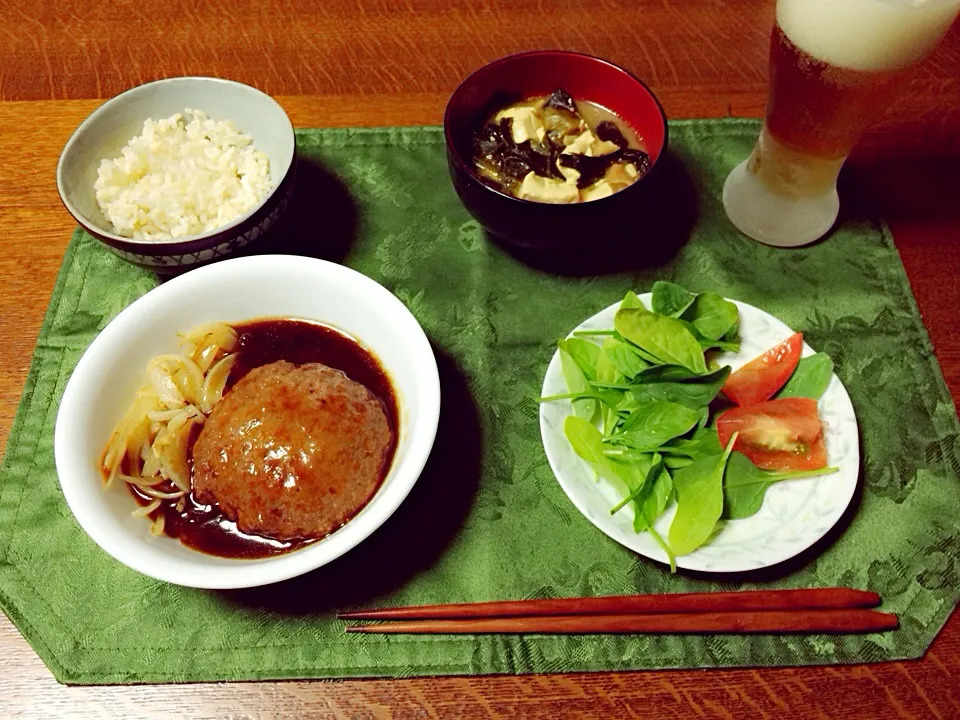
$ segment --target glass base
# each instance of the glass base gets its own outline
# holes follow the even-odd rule
[[[835,186],[821,195],[798,197],[790,197],[772,192],[758,176],[748,170],[749,159],[738,165],[729,175],[724,185],[722,198],[727,217],[742,233],[759,242],[776,247],[795,247],[810,244],[827,234],[835,222],[839,211],[839,199]]]

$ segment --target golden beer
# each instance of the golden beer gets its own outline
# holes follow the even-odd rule
[[[771,134],[784,144],[817,157],[836,159],[847,155],[861,133],[887,101],[904,71],[894,70],[869,72],[833,66],[810,55],[793,44],[780,27],[776,26],[772,34],[770,60],[770,88],[766,124]]]
[[[770,44],[770,89],[765,124],[751,157],[731,174],[724,189],[724,202],[729,218],[746,234],[768,244],[788,246],[809,243],[826,233],[837,216],[836,178],[844,161],[860,135],[890,101],[908,72],[934,49],[960,11],[960,0],[777,0],[777,18]]]

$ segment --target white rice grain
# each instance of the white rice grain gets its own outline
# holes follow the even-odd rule
[[[267,155],[254,147],[250,136],[242,133],[229,120],[215,121],[199,110],[187,109],[166,119],[145,121],[142,133],[129,141],[117,159],[104,159],[99,166],[95,189],[98,204],[117,234],[141,240],[169,240],[211,231],[228,224],[257,206],[272,189]]]

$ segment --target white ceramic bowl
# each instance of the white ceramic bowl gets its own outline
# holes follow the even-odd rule
[[[409,310],[390,292],[372,280],[348,268],[318,259],[280,255],[231,259],[197,269],[159,286],[122,311],[97,337],[80,360],[64,392],[55,428],[55,457],[61,488],[72,512],[87,534],[115,559],[146,575],[178,585],[207,588],[233,588],[257,586],[290,578],[322,566],[349,551],[378,528],[403,501],[421,473],[435,440],[440,406],[440,389],[436,360],[426,336]],[[353,519],[328,537],[290,554],[255,560],[221,558],[200,553],[167,536],[152,537],[148,520],[130,514],[137,504],[122,483],[105,491],[97,462],[114,426],[146,380],[146,364],[153,355],[178,351],[178,333],[210,321],[237,322],[270,317],[285,317],[318,321],[346,332],[375,354],[393,382],[399,409],[399,440],[392,467],[376,495]]]
[[[176,77],[152,82],[130,89],[105,102],[83,121],[65,145],[57,166],[57,187],[63,203],[79,224],[116,254],[133,263],[161,271],[178,271],[225,256],[257,240],[270,230],[288,206],[294,182],[295,137],[291,122],[282,107],[271,97],[252,87],[233,81],[210,77]],[[142,133],[144,120],[165,118],[188,108],[205,111],[213,120],[231,120],[239,130],[252,136],[254,145],[268,156],[273,188],[259,205],[232,222],[205,233],[163,241],[138,240],[118,235],[101,211],[96,200],[94,187],[101,159],[117,157],[131,138]]]

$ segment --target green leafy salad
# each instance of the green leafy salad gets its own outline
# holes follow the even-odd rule
[[[835,473],[837,468],[828,468],[825,442],[817,402],[833,375],[833,362],[822,352],[802,359],[803,337],[798,333],[732,373],[729,366],[718,366],[713,353],[740,350],[738,307],[714,292],[693,293],[676,284],[660,281],[654,284],[650,311],[634,292],[628,292],[618,309],[612,329],[577,332],[559,342],[559,357],[568,393],[541,398],[541,402],[572,400],[573,412],[564,422],[564,433],[576,453],[592,467],[597,476],[620,487],[624,498],[611,509],[612,515],[632,505],[635,532],[648,532],[669,557],[672,572],[676,570],[675,556],[689,554],[709,541],[720,521],[747,518],[759,511],[768,488],[779,481]],[[674,500],[678,507],[665,539],[653,525]]]

